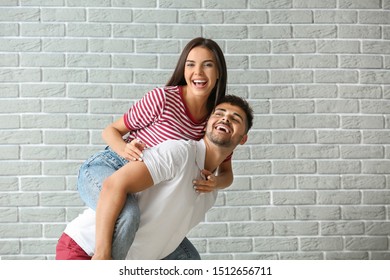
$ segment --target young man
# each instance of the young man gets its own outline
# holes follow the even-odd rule
[[[253,120],[253,112],[246,101],[238,97],[229,95],[224,98],[211,115],[207,123],[205,135],[201,141],[168,140],[146,151],[142,162],[138,161],[130,162],[105,180],[99,200],[96,213],[96,221],[94,211],[89,209],[73,221],[68,226],[65,232],[71,239],[68,245],[64,247],[60,239],[57,249],[57,259],[65,259],[64,254],[69,254],[76,249],[85,254],[85,260],[92,254],[94,259],[111,259],[112,236],[117,218],[126,201],[128,194],[136,194],[141,215],[139,227],[127,256],[128,259],[163,259],[177,248],[191,229],[204,219],[205,214],[214,204],[217,194],[217,189],[204,193],[195,192],[191,185],[194,178],[200,178],[202,169],[215,170],[231,154],[237,145],[244,144],[247,139],[247,132],[251,128]],[[96,224],[96,241],[94,235],[95,231]]]

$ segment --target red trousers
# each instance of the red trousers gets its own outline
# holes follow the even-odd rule
[[[60,238],[57,244],[56,249],[56,260],[91,260],[92,257],[87,254],[72,238],[67,235],[68,234],[63,233]]]

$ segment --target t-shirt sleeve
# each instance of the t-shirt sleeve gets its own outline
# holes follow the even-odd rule
[[[147,167],[155,185],[161,182],[170,180],[180,173],[185,164],[185,150],[183,146],[180,141],[168,140],[144,151],[144,156],[143,160]]]
[[[137,130],[147,126],[154,122],[162,113],[164,109],[166,100],[164,90],[163,88],[157,88],[147,93],[142,99],[141,99],[134,104],[123,116],[126,127],[130,130]]]

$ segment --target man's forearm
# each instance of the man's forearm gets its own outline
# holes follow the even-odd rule
[[[112,238],[116,221],[126,202],[127,196],[130,193],[134,193],[142,191],[153,185],[153,180],[145,163],[138,161],[128,163],[116,171],[103,182],[103,185],[98,202],[96,214],[96,240],[95,255],[92,259],[104,259],[111,258]]]

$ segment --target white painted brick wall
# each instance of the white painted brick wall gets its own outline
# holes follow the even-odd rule
[[[225,52],[229,70],[229,92],[248,98],[255,110],[255,121],[248,144],[239,148],[234,157],[235,183],[220,195],[215,207],[208,213],[206,221],[192,231],[190,237],[205,259],[390,259],[390,70],[390,0],[198,0],[89,0],[2,0],[0,4],[0,254],[2,259],[53,259],[57,239],[67,223],[85,209],[74,187],[78,169],[83,160],[102,148],[101,129],[125,112],[129,106],[153,87],[165,84],[183,47],[190,38],[199,36],[210,37],[217,41]]]

